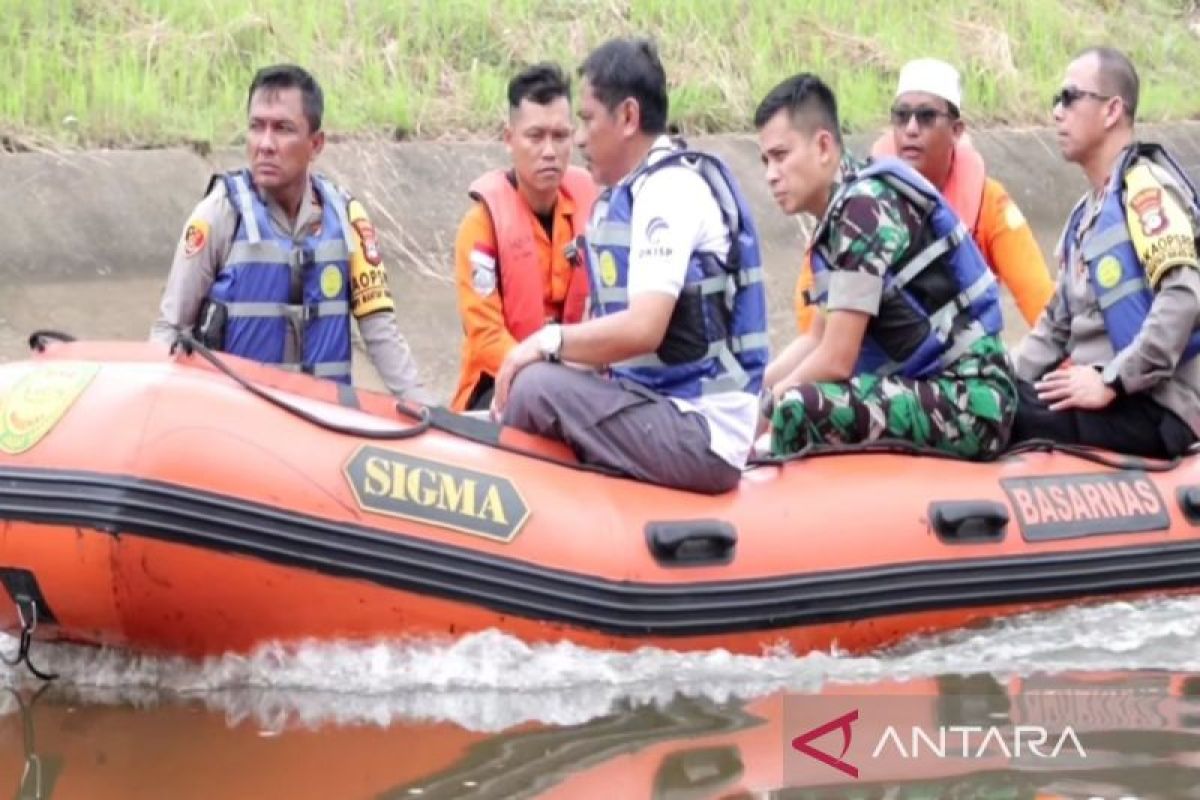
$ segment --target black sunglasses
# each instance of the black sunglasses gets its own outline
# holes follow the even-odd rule
[[[1114,95],[1104,95],[1092,91],[1080,89],[1075,87],[1065,87],[1055,94],[1052,99],[1052,107],[1057,106],[1061,104],[1064,109],[1068,109],[1077,101],[1086,97],[1102,101],[1106,101],[1112,98]]]
[[[931,107],[910,108],[905,106],[897,106],[890,109],[890,117],[892,125],[896,127],[905,127],[911,118],[915,117],[919,126],[923,128],[932,127],[939,117],[954,118],[954,115]]]

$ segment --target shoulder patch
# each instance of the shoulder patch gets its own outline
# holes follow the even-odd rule
[[[1175,194],[1166,187],[1173,185],[1161,182],[1147,164],[1138,164],[1125,175],[1126,194],[1125,207],[1128,228],[1132,242],[1152,287],[1157,287],[1162,278],[1174,267],[1184,265],[1197,266],[1197,257],[1194,228],[1190,212],[1183,207]]]
[[[184,255],[189,258],[193,257],[203,250],[207,244],[209,237],[210,226],[205,220],[195,219],[188,222],[183,237]]]
[[[378,246],[376,232],[372,224],[365,217],[351,222],[361,240],[365,259],[371,266],[379,266],[382,262],[382,256]]]
[[[1129,199],[1129,205],[1138,218],[1143,234],[1147,236],[1153,236],[1166,230],[1169,225],[1169,221],[1163,211],[1162,200],[1163,190],[1154,186],[1143,189]]]
[[[476,245],[472,250],[469,258],[472,269],[472,286],[475,292],[482,297],[490,296],[497,289],[496,262],[495,252],[481,245]]]
[[[352,199],[348,202],[347,214],[351,224],[357,233],[361,241],[365,260],[372,266],[379,266],[382,262],[382,257],[378,243],[377,232],[367,216],[364,208],[358,200]]]
[[[1004,218],[1006,226],[1011,230],[1023,227],[1026,223],[1026,219],[1016,204],[1009,200],[1006,204],[1004,212]]]

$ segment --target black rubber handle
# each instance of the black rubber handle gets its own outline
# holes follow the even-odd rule
[[[737,532],[732,524],[719,520],[690,520],[684,521],[647,522],[645,530],[648,545],[656,560],[667,565],[692,566],[727,563],[732,559],[737,543]]]
[[[1185,516],[1193,525],[1200,525],[1200,486],[1187,486],[1178,488],[1178,501]]]
[[[931,503],[929,519],[939,537],[945,541],[958,543],[999,541],[1004,538],[1010,517],[1007,507],[999,502],[983,500],[944,501]]]

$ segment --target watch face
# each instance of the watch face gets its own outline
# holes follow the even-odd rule
[[[545,357],[552,358],[556,357],[561,347],[562,336],[560,327],[556,325],[547,325],[540,330],[539,334],[538,345],[541,352]]]

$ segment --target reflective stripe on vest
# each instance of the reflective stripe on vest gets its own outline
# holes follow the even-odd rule
[[[1076,241],[1079,248],[1079,255],[1086,267],[1090,286],[1104,320],[1105,330],[1115,353],[1119,353],[1135,340],[1149,314],[1154,295],[1129,233],[1125,204],[1125,176],[1139,158],[1145,158],[1167,172],[1189,204],[1194,224],[1200,221],[1200,198],[1186,174],[1169,154],[1158,144],[1135,142],[1123,151],[1108,181],[1099,210],[1090,229],[1080,243],[1078,231],[1087,210],[1087,196],[1074,207],[1059,243],[1065,269],[1074,265]],[[1194,330],[1180,360],[1186,362],[1200,353],[1200,330]],[[1118,268],[1115,272],[1108,266],[1113,264]]]
[[[718,158],[697,152],[680,150],[669,153],[651,165],[644,164],[605,194],[587,235],[588,261],[593,293],[594,312],[598,317],[623,310],[629,306],[628,278],[632,207],[640,181],[663,167],[692,168],[710,187],[731,237],[730,252],[722,254],[692,252],[671,326],[656,352],[613,365],[613,374],[636,382],[664,395],[686,398],[733,391],[758,392],[767,358],[766,306],[758,238],[748,208],[732,176]],[[679,361],[676,346],[685,341],[690,360]],[[690,353],[696,344],[707,342],[700,353]],[[676,357],[669,363],[663,360],[665,351]],[[683,329],[682,325],[702,325],[706,328]],[[724,328],[725,333],[714,339],[717,330]]]
[[[247,169],[222,177],[239,219],[228,258],[220,269],[209,296],[226,307],[225,351],[319,376],[350,381],[350,349],[349,258],[353,240],[344,196],[330,181],[316,175],[312,182],[321,200],[322,214],[319,231],[295,241],[278,231],[265,204],[254,191]]]
[[[942,196],[918,173],[901,160],[888,158],[873,163],[843,184],[815,233],[811,259],[814,272],[814,296],[823,306],[827,302],[831,276],[825,238],[830,221],[839,215],[852,187],[858,180],[879,179],[920,210],[935,238],[906,261],[885,273],[883,291],[886,297],[900,296],[914,313],[924,317],[930,326],[927,336],[901,362],[889,357],[883,344],[875,339],[869,326],[854,374],[900,374],[909,378],[923,378],[939,373],[963,355],[983,336],[999,334],[1002,324],[997,283],[972,237]],[[908,286],[930,268],[948,270],[959,291],[930,312],[910,292]]]

